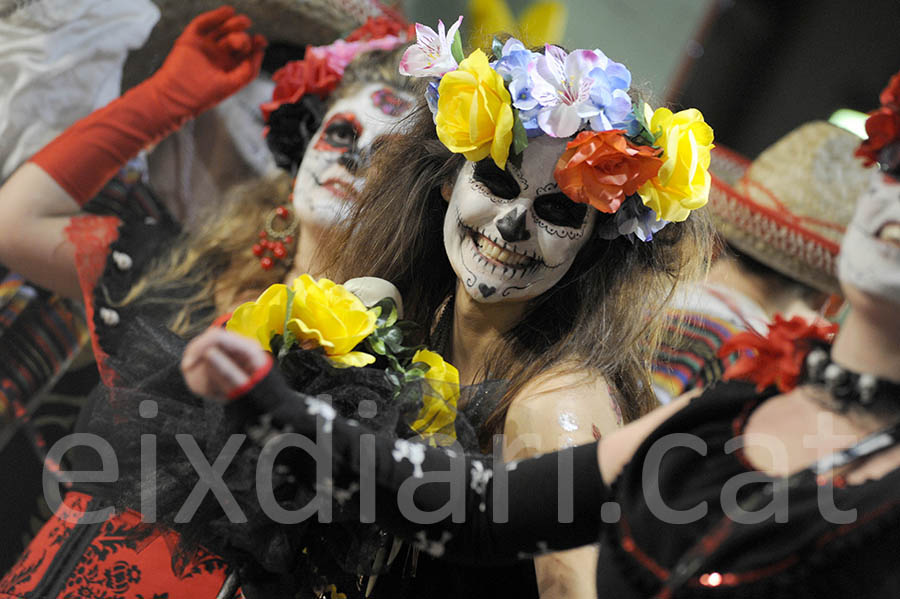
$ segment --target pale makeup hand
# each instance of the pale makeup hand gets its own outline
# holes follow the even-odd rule
[[[249,383],[255,375],[271,365],[272,357],[254,341],[216,327],[209,329],[191,341],[186,347],[181,364],[181,371],[190,390],[197,395],[212,399],[227,400],[235,398],[235,392]]]

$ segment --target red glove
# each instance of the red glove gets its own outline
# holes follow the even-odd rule
[[[237,91],[254,79],[259,72],[266,42],[261,35],[250,36],[246,31],[252,22],[244,15],[236,15],[232,7],[224,6],[195,17],[177,40],[162,67],[151,77],[116,100],[75,123],[33,157],[32,161],[43,169],[81,205],[96,195],[124,164],[141,150],[155,143],[178,128],[187,120],[210,108]]]

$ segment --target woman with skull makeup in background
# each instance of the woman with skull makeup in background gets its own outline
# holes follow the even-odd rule
[[[344,277],[377,276],[396,284],[412,321],[431,323],[425,340],[458,367],[462,385],[483,384],[461,409],[479,428],[483,450],[490,452],[493,434],[505,435],[495,448],[509,461],[595,440],[650,411],[656,404],[648,381],[648,365],[658,338],[663,307],[678,282],[696,273],[708,255],[709,228],[703,214],[690,214],[705,203],[709,187],[708,164],[712,133],[697,111],[644,113],[643,104],[629,97],[630,72],[598,51],[567,52],[551,46],[533,53],[515,39],[495,43],[493,64],[479,49],[467,59],[450,55],[459,21],[447,32],[417,25],[419,45],[408,49],[400,70],[409,74],[438,77],[403,130],[379,149],[347,231],[338,243],[343,249],[333,270]],[[595,549],[589,548],[536,558],[535,569],[506,576],[475,571],[448,576],[442,565],[419,555],[413,596],[473,596],[495,593],[550,597],[594,596],[592,573],[598,559]],[[193,390],[209,396],[230,383],[192,368],[190,373],[203,378]],[[648,145],[657,140],[665,153]]]
[[[595,570],[597,596],[630,599],[854,597],[869,599],[898,596],[900,587],[895,558],[900,529],[900,334],[896,316],[900,292],[900,75],[896,75],[882,95],[882,107],[867,120],[868,137],[856,154],[881,166],[882,172],[872,172],[869,191],[845,201],[857,204],[840,251],[838,273],[852,310],[835,338],[835,326],[777,317],[765,337],[750,331],[732,337],[722,352],[743,351],[728,378],[740,379],[707,390],[699,399],[679,399],[593,443],[508,465],[468,458],[440,449],[424,448],[420,455],[397,457],[398,443],[382,438],[363,462],[360,453],[366,428],[333,416],[315,420],[315,399],[291,392],[275,370],[229,407],[252,418],[262,412],[310,438],[328,430],[333,448],[331,473],[338,487],[374,470],[379,524],[438,548],[443,559],[486,565],[520,559],[525,555],[600,541],[603,559]],[[456,470],[464,499],[455,498],[452,485],[420,485],[414,507],[428,513],[452,504],[466,516],[423,522],[402,504],[409,481]],[[827,161],[816,168],[798,169],[798,186],[825,170],[848,168],[850,153],[843,156],[818,154]],[[556,515],[566,502],[549,481],[562,480],[567,462],[572,518],[564,522]],[[259,353],[255,344],[245,341],[232,349],[232,360],[253,360]],[[313,478],[315,465],[302,455],[290,464],[297,477]],[[186,351],[186,360],[206,357],[199,339]],[[195,378],[190,384],[201,391],[205,382]]]
[[[150,80],[72,127],[13,175],[0,192],[0,257],[8,264],[49,288],[77,297],[82,290],[104,385],[93,393],[100,399],[83,409],[79,427],[99,425],[123,462],[139,457],[138,436],[131,427],[143,415],[126,413],[127,400],[105,424],[98,408],[107,395],[126,398],[126,388],[146,387],[155,375],[156,391],[171,401],[152,410],[158,427],[183,428],[212,445],[221,420],[186,391],[174,369],[185,341],[211,324],[213,318],[274,283],[292,280],[295,271],[317,270],[314,255],[327,227],[337,224],[358,189],[370,147],[411,109],[415,83],[396,74],[399,51],[408,34],[407,25],[387,16],[371,20],[348,37],[329,46],[309,48],[305,60],[287,65],[277,77],[276,99],[264,106],[270,120],[269,142],[280,163],[298,174],[293,192],[282,180],[249,183],[204,217],[199,228],[183,234],[148,187],[114,181],[97,199],[87,203],[132,155],[248,83],[259,71],[265,40],[246,33],[250,20],[227,6],[198,16],[180,37],[164,65]],[[251,571],[277,568],[300,550],[258,530],[213,532],[200,515],[184,528],[179,546],[170,530],[141,531],[132,512],[110,518],[84,535],[63,518],[68,506],[98,503],[134,506],[126,496],[134,475],[125,469],[116,488],[80,487],[67,494],[57,516],[50,520],[0,586],[0,596],[81,592],[106,593],[111,579],[116,593],[129,597],[158,595],[215,596],[225,583],[227,573],[246,563]],[[160,478],[160,495],[167,499],[188,495],[195,479],[190,473],[181,480]],[[46,577],[26,574],[53,561]],[[246,596],[254,594],[252,573],[244,577]],[[174,515],[160,505],[160,519],[169,522]],[[282,204],[293,195],[294,214]],[[85,564],[100,577],[84,576]],[[112,207],[115,216],[93,213]],[[169,458],[160,444],[160,463]],[[91,463],[96,455],[75,457]],[[335,247],[323,242],[325,255]],[[300,220],[298,233],[288,228]],[[208,552],[221,549],[227,558]]]
[[[400,23],[382,19],[382,26],[393,25],[380,37],[366,39],[365,26],[357,33],[326,47],[308,49],[304,60],[291,62],[273,75],[276,85],[272,101],[261,105],[268,124],[267,142],[278,164],[293,174],[292,203],[299,222],[298,248],[288,280],[303,273],[321,274],[335,246],[328,237],[329,231],[345,220],[363,184],[363,176],[373,150],[412,110],[417,86],[396,71],[401,51],[393,51],[408,35]],[[347,65],[331,70],[330,65],[348,61],[352,57],[357,57]]]

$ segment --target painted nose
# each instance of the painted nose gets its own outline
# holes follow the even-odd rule
[[[342,154],[338,159],[339,164],[345,167],[348,172],[352,175],[356,175],[360,170],[363,165],[363,157],[358,148],[355,146]]]
[[[519,214],[518,207],[514,207],[496,222],[497,228],[504,240],[508,242],[516,242],[526,240],[530,238],[530,234],[526,228],[525,220],[527,211],[523,209]]]

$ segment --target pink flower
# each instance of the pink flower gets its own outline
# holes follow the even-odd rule
[[[308,48],[307,55],[324,61],[331,70],[341,76],[349,63],[358,56],[363,53],[374,50],[382,50],[389,51],[404,43],[404,39],[391,35],[385,37],[363,41],[347,42],[343,40],[339,40],[329,45]]]
[[[424,77],[428,76],[439,77],[457,68],[458,64],[452,53],[451,47],[463,19],[462,15],[445,33],[444,23],[439,19],[437,32],[427,26],[417,23],[416,27],[417,43],[406,50],[400,62],[399,70],[401,74],[408,76]]]

